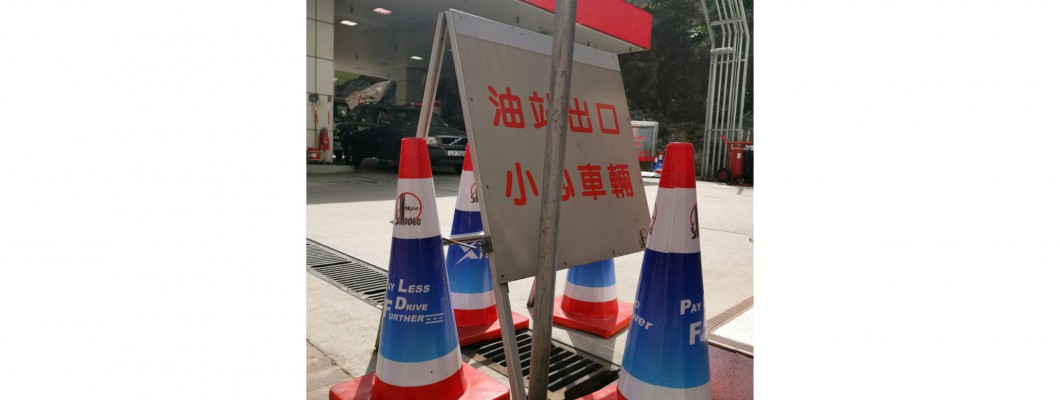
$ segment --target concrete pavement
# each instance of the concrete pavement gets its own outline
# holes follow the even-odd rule
[[[352,376],[341,368],[329,357],[322,352],[311,343],[307,341],[307,400],[327,400],[330,387],[338,383],[352,378]]]

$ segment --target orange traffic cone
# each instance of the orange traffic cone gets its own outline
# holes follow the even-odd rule
[[[449,247],[446,259],[446,265],[460,346],[464,346],[481,341],[497,339],[501,337],[500,327],[488,261],[481,250],[455,245]],[[466,148],[453,225],[451,233],[456,234],[480,232],[483,230],[473,169],[470,144]],[[515,330],[529,328],[529,318],[512,311],[512,316]]]
[[[555,300],[561,306],[554,308],[553,321],[558,325],[595,334],[604,338],[609,338],[629,325],[633,308],[630,303],[617,300],[616,280],[613,259],[609,259],[570,268],[567,274],[567,280],[563,295]]]
[[[655,211],[643,260],[634,309],[634,322],[628,335],[618,382],[581,399],[586,400],[621,399],[640,400],[655,399],[676,400],[711,399],[711,392],[707,337],[704,320],[702,273],[692,145],[688,143],[670,143],[666,148],[665,163],[656,200]]]
[[[367,399],[381,400],[416,399],[443,400],[485,400],[508,399],[509,391],[506,386],[462,362],[445,271],[432,175],[425,138],[407,138],[402,140],[391,254],[380,343],[375,372],[333,386],[329,394],[330,400]]]

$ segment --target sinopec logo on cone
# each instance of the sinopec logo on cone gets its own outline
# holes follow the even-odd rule
[[[395,225],[413,225],[417,226],[421,225],[422,203],[418,196],[410,192],[403,192],[396,197],[395,218]]]
[[[478,196],[475,183],[472,183],[470,190],[470,195],[471,203],[478,203]]]

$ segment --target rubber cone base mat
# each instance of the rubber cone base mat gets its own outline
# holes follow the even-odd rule
[[[489,325],[463,326],[457,325],[458,334],[460,347],[484,341],[497,339],[501,337],[500,321],[498,320]],[[512,312],[512,317],[515,331],[529,328],[529,318],[518,313]]]
[[[629,326],[631,320],[632,308],[632,304],[626,302],[618,301],[618,312],[616,316],[608,317],[585,317],[568,314],[558,305],[562,304],[562,296],[555,298],[555,304],[553,316],[553,323],[567,328],[588,332],[602,337],[606,339],[609,338],[619,331]]]
[[[510,394],[508,387],[465,363],[462,363],[461,370],[467,380],[467,387],[458,400],[497,400],[508,399]],[[368,400],[372,398],[372,389],[375,379],[375,374],[372,373],[337,384],[330,389],[329,400]],[[409,398],[409,400],[421,399],[432,400],[436,398],[437,394],[424,391],[421,397]]]
[[[595,392],[585,396],[579,398],[576,400],[625,400],[625,398],[621,396],[617,390],[617,383],[606,386]]]

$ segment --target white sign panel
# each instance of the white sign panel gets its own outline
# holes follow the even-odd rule
[[[507,282],[536,275],[542,199],[545,141],[549,98],[552,38],[450,9],[447,13],[448,30],[462,98],[467,132],[471,138],[485,232],[490,236],[499,280]],[[568,126],[559,225],[557,260],[561,269],[641,251],[645,245],[650,219],[634,144],[634,138],[617,57],[611,53],[576,45],[571,80]]]

